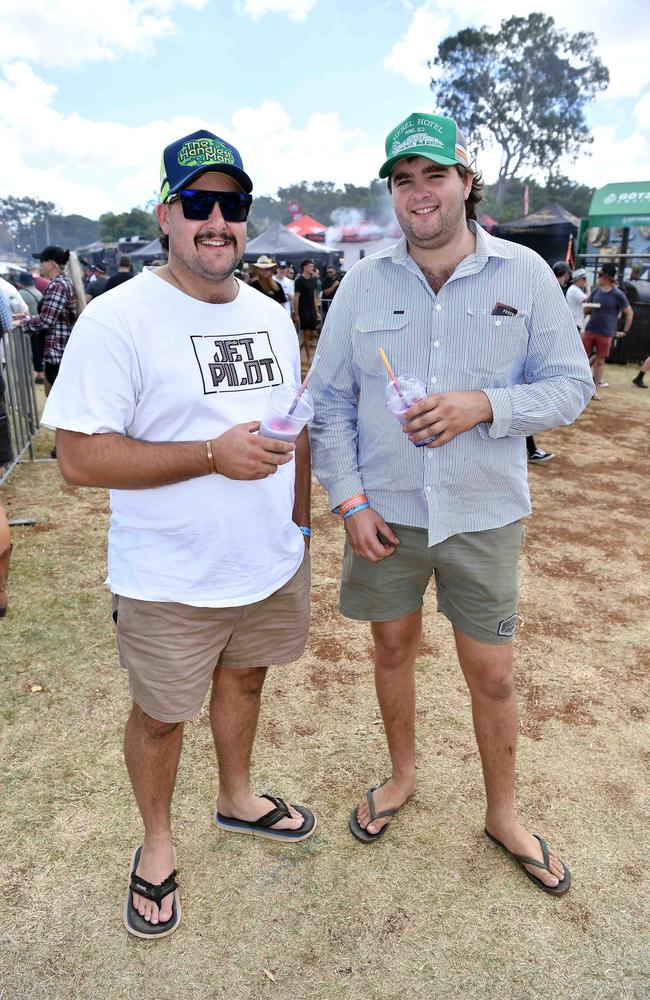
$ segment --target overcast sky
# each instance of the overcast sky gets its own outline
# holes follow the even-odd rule
[[[427,60],[434,58],[439,40],[467,26],[485,24],[487,6],[483,0],[423,0],[233,0],[108,0],[96,3],[73,0],[0,0],[0,195],[31,195],[55,202],[63,211],[96,217],[104,211],[122,211],[143,204],[157,192],[161,151],[166,143],[198,128],[207,128],[238,146],[258,194],[274,193],[279,186],[306,179],[368,184],[382,163],[385,134],[410,112],[433,110]],[[584,0],[545,0],[543,10],[569,31],[590,30],[596,34],[599,54],[611,72],[611,86],[591,106],[588,117],[594,138],[591,155],[563,167],[571,177],[591,185],[650,178],[650,3],[630,0],[623,7]],[[492,28],[504,17],[540,9],[540,4],[514,6],[496,0],[489,6]],[[480,162],[488,181],[495,179],[499,157],[488,152]]]

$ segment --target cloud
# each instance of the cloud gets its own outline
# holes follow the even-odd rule
[[[433,73],[426,62],[434,58],[438,45],[450,31],[450,17],[442,16],[429,2],[414,10],[410,25],[403,39],[395,43],[383,62],[384,68],[404,77],[415,86],[428,85]]]
[[[312,113],[303,126],[295,125],[286,109],[277,101],[265,100],[257,106],[239,109],[229,121],[206,121],[190,115],[134,127],[111,121],[91,121],[75,113],[65,114],[56,109],[57,88],[45,82],[26,63],[14,63],[5,68],[5,79],[0,78],[0,188],[11,195],[28,195],[55,202],[66,214],[74,212],[94,217],[106,211],[122,211],[144,203],[156,193],[161,151],[170,141],[204,127],[230,140],[241,152],[258,194],[274,194],[278,188],[297,181],[323,179],[366,185],[375,176],[381,159],[381,146],[357,129],[345,130],[337,113]]]
[[[304,21],[318,0],[243,0],[238,6],[240,11],[254,20],[258,20],[268,13],[288,15],[290,19],[296,22]]]
[[[636,119],[638,130],[645,132],[650,132],[650,90],[642,95],[634,109],[634,115]]]
[[[70,66],[91,62],[115,59],[123,55],[152,52],[156,41],[175,33],[176,29],[170,15],[175,7],[183,6],[201,9],[208,0],[112,0],[108,3],[81,3],[76,0],[2,0],[2,30],[0,34],[0,63],[18,59],[45,67]]]

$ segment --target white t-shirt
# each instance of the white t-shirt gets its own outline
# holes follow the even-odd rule
[[[27,305],[17,289],[8,281],[0,277],[0,286],[6,295],[8,299],[12,314],[17,314],[24,313],[29,314],[29,310]]]
[[[295,292],[295,285],[294,281],[286,276],[282,277],[276,277],[276,280],[282,287],[285,293],[286,299],[287,300],[284,307],[291,315],[293,311],[293,304]]]
[[[300,381],[299,349],[293,325],[282,307],[239,281],[237,298],[230,304],[209,304],[190,297],[148,270],[88,304],[75,326],[43,415],[44,425],[89,434],[115,432],[144,441],[174,442],[213,439],[234,425],[262,418],[271,385]],[[236,481],[216,474],[155,488],[110,491],[111,510],[107,583],[115,594],[143,600],[172,601],[208,608],[247,605],[271,595],[295,574],[304,556],[304,537],[292,520],[295,468],[293,460],[264,480]]]
[[[585,301],[587,297],[586,293],[578,286],[574,284],[569,287],[566,297],[567,304],[575,323],[581,331],[585,321],[585,315],[583,311],[582,305]]]

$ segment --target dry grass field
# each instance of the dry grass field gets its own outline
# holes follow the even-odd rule
[[[418,665],[419,790],[379,845],[363,846],[349,836],[346,817],[360,793],[387,773],[387,756],[373,692],[368,627],[342,619],[336,609],[342,533],[318,487],[315,491],[313,625],[308,651],[299,664],[270,671],[254,759],[255,786],[313,806],[320,827],[304,845],[284,846],[221,834],[211,823],[217,779],[206,714],[188,726],[174,806],[183,913],[181,928],[168,940],[144,943],[128,936],[121,923],[128,864],[141,832],[121,754],[122,727],[128,708],[127,686],[118,665],[104,579],[107,497],[104,491],[68,489],[53,462],[21,466],[0,493],[12,518],[35,517],[36,526],[15,528],[9,614],[0,624],[1,718],[0,866],[3,886],[0,995],[1,1000],[100,1000],[155,997],[167,1000],[419,1000],[644,1000],[650,993],[648,937],[648,668],[650,661],[648,561],[648,437],[650,396],[629,385],[633,370],[609,366],[606,399],[592,404],[573,427],[538,436],[559,457],[530,471],[535,512],[528,522],[522,564],[521,628],[516,648],[521,717],[518,796],[523,818],[552,841],[572,869],[574,885],[567,897],[553,900],[535,889],[482,834],[482,786],[465,689],[453,654],[449,625],[436,612],[433,592],[427,599],[426,633]],[[44,430],[38,440],[39,454],[47,455],[52,437]]]

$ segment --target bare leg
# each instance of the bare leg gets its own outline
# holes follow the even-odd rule
[[[182,743],[183,723],[164,723],[150,717],[138,706],[134,704],[126,726],[124,748],[126,764],[145,829],[144,838],[137,873],[152,884],[160,884],[175,867],[171,831],[170,808]],[[153,924],[170,920],[172,909],[172,893],[163,899],[159,913],[156,904],[133,893],[134,906],[142,916]]]
[[[210,704],[210,719],[219,766],[219,792],[217,800],[218,811],[224,815],[248,821],[255,821],[269,811],[271,806],[268,800],[254,795],[250,787],[250,763],[259,715],[262,689],[266,674],[266,668],[236,668],[217,667],[214,673]],[[305,819],[295,810],[290,809],[292,819],[286,818],[273,825],[273,829],[300,829]]]
[[[401,806],[416,788],[415,755],[415,680],[414,667],[421,638],[422,614],[420,609],[410,615],[394,621],[372,623],[372,632],[375,644],[375,681],[378,700],[384,724],[392,766],[392,778],[373,794],[377,811]],[[377,833],[390,819],[382,818],[371,823],[366,798],[359,803],[357,814],[360,826],[372,834]]]
[[[596,388],[598,389],[603,376],[605,360],[602,356],[597,356],[593,365],[593,378]]]
[[[487,804],[485,827],[512,852],[542,859],[542,852],[538,841],[516,821],[514,801],[515,775],[515,758],[518,716],[513,680],[513,653],[512,644],[495,645],[478,642],[454,627],[458,658],[470,691],[474,727],[483,770]],[[550,850],[550,865],[553,875],[541,869],[528,866],[531,873],[548,885],[555,886],[563,878],[564,870],[556,855]]]

